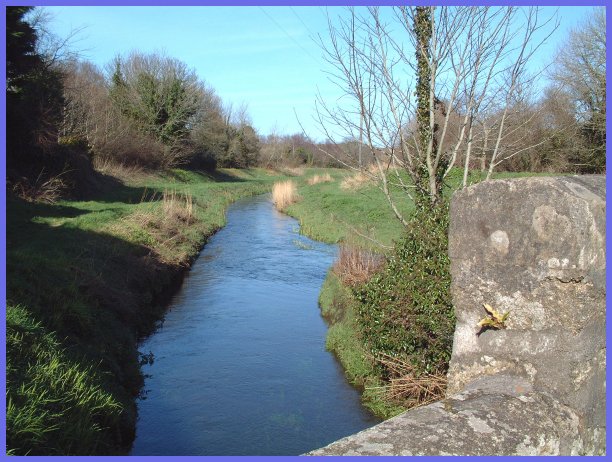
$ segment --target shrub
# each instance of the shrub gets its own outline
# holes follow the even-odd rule
[[[366,347],[375,358],[385,356],[397,358],[410,364],[416,377],[422,374],[442,374],[446,372],[450,358],[455,321],[450,292],[450,280],[448,250],[448,206],[445,204],[433,210],[418,207],[411,219],[405,235],[398,243],[384,270],[377,274],[365,285],[354,290],[360,303],[358,318]],[[392,376],[391,371],[381,363],[381,374],[388,379]]]
[[[278,210],[282,210],[291,204],[298,200],[297,189],[296,182],[290,180],[274,183],[272,193],[273,202]]]

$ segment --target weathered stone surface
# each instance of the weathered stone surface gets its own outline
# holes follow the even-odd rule
[[[547,393],[578,413],[582,420],[581,431],[592,434],[603,431],[605,425],[605,176],[529,178],[484,182],[455,194],[451,206],[451,228],[449,236],[453,298],[456,310],[457,320],[449,378],[449,394],[456,393],[478,377],[500,373],[514,374],[530,381],[536,390]],[[488,303],[501,312],[510,311],[506,330],[489,330],[478,335],[477,322],[486,315],[482,303]]]
[[[310,453],[314,455],[488,455],[540,455],[605,454],[606,289],[605,220],[605,176],[513,179],[484,182],[456,193],[452,199],[449,241],[453,298],[457,319],[449,376],[448,398],[438,403],[413,410]],[[502,312],[511,311],[504,329],[479,332],[478,321],[486,316],[483,302]]]
[[[386,421],[374,427],[335,442],[307,455],[538,455],[583,454],[588,450],[579,436],[580,419],[577,414],[548,395],[534,392],[529,382],[509,376],[500,375],[486,378],[462,392],[440,402],[413,410]]]

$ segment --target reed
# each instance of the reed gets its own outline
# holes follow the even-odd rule
[[[340,244],[338,256],[333,266],[333,270],[343,283],[349,286],[355,286],[367,282],[372,276],[376,272],[381,269],[384,263],[384,257],[369,250],[346,244]]]
[[[384,392],[390,400],[399,403],[409,409],[414,407],[426,405],[444,398],[447,386],[447,380],[445,374],[432,374],[426,373],[420,374],[416,374],[414,368],[410,363],[399,358],[391,356],[387,354],[382,354],[375,360],[378,364],[385,368],[389,377],[389,381],[384,385],[380,387],[370,387],[373,389],[379,389]]]
[[[277,209],[281,211],[290,205],[296,202],[299,198],[297,191],[297,186],[295,182],[291,180],[286,181],[278,182],[273,185],[272,194],[273,203]]]
[[[326,173],[321,175],[317,174],[307,180],[307,183],[312,186],[313,185],[320,183],[329,182],[333,181],[333,179],[329,173]]]

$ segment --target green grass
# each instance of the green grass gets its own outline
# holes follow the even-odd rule
[[[393,242],[401,236],[403,227],[390,208],[382,192],[372,183],[355,190],[346,190],[341,188],[341,183],[344,178],[351,175],[350,171],[337,169],[308,169],[301,181],[298,190],[301,200],[287,208],[287,213],[299,219],[301,227],[301,232],[315,239],[328,243],[349,242],[366,247],[383,249],[374,242],[362,236],[371,236],[385,246],[391,246]],[[310,176],[328,172],[335,181],[310,185],[305,182]],[[411,201],[399,200],[398,204],[402,214],[409,214],[413,207]],[[401,192],[393,190],[393,197],[400,198]]]
[[[401,237],[404,227],[395,215],[381,190],[374,183],[366,183],[360,188],[349,190],[341,188],[341,183],[344,178],[353,174],[350,170],[320,168],[305,169],[304,175],[295,179],[299,181],[298,193],[301,200],[287,208],[286,212],[300,221],[302,233],[320,241],[331,243],[345,242],[383,252],[386,246],[390,246]],[[414,209],[414,204],[408,195],[397,188],[391,188],[391,195],[403,217],[407,220]],[[446,180],[445,195],[449,195],[461,186],[463,171],[457,168],[452,170]],[[307,179],[315,175],[329,173],[335,181],[311,185],[306,184]],[[498,172],[493,175],[494,179],[542,175],[546,174]],[[483,180],[487,172],[472,171],[467,181],[471,185]],[[406,173],[401,173],[402,179],[405,183],[409,183]],[[371,237],[383,246],[362,236]]]
[[[242,171],[222,170],[213,175],[177,170],[158,176],[139,176],[124,184],[107,177],[106,189],[87,201],[62,201],[54,205],[27,202],[11,197],[7,200],[7,317],[8,410],[7,431],[8,451],[13,454],[119,454],[128,449],[133,438],[136,413],[134,399],[140,391],[143,381],[139,367],[138,338],[149,333],[163,312],[164,303],[208,237],[224,224],[226,206],[238,198],[270,191],[273,181],[283,177],[255,169]],[[180,198],[192,197],[193,206],[192,217],[185,218],[183,209],[165,211],[162,199],[165,190]]]
[[[71,359],[61,346],[56,336],[46,331],[25,308],[18,306],[8,306],[6,323],[7,333],[7,346],[10,353],[7,358],[7,387],[9,391],[6,410],[7,436],[7,445],[10,454],[36,454],[59,455],[65,453],[112,452],[103,429],[117,426],[122,407],[110,394],[102,389],[99,374],[93,366],[85,367],[78,361]]]

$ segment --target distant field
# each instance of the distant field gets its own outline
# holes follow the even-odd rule
[[[297,178],[299,182],[298,194],[301,198],[298,202],[288,207],[285,212],[300,220],[302,232],[310,237],[330,243],[345,242],[383,252],[402,235],[403,226],[392,211],[384,195],[373,182],[361,180],[351,181],[356,175],[351,170],[311,168],[305,170],[304,174]],[[392,195],[401,214],[407,218],[414,206],[407,194],[395,188]],[[448,176],[446,194],[461,186],[463,171],[456,169]],[[327,173],[332,177],[332,181],[322,182],[310,185],[307,180]],[[503,178],[535,175],[530,173],[497,173],[493,178]],[[470,183],[478,182],[484,176],[479,172],[471,172]],[[406,175],[402,174],[403,181],[408,182]]]
[[[402,225],[393,213],[381,191],[371,181],[343,188],[341,183],[354,175],[351,171],[336,169],[308,169],[305,174],[298,190],[301,200],[287,208],[287,213],[299,219],[302,233],[319,240],[332,243],[344,241],[363,246],[383,249],[376,242],[388,246],[401,235]],[[308,179],[328,172],[334,181],[322,182],[311,185],[307,184]],[[402,212],[408,214],[414,205],[408,200],[400,200],[398,205]],[[401,193],[396,191],[394,195],[399,198]],[[363,236],[371,237],[375,240],[370,240]]]

